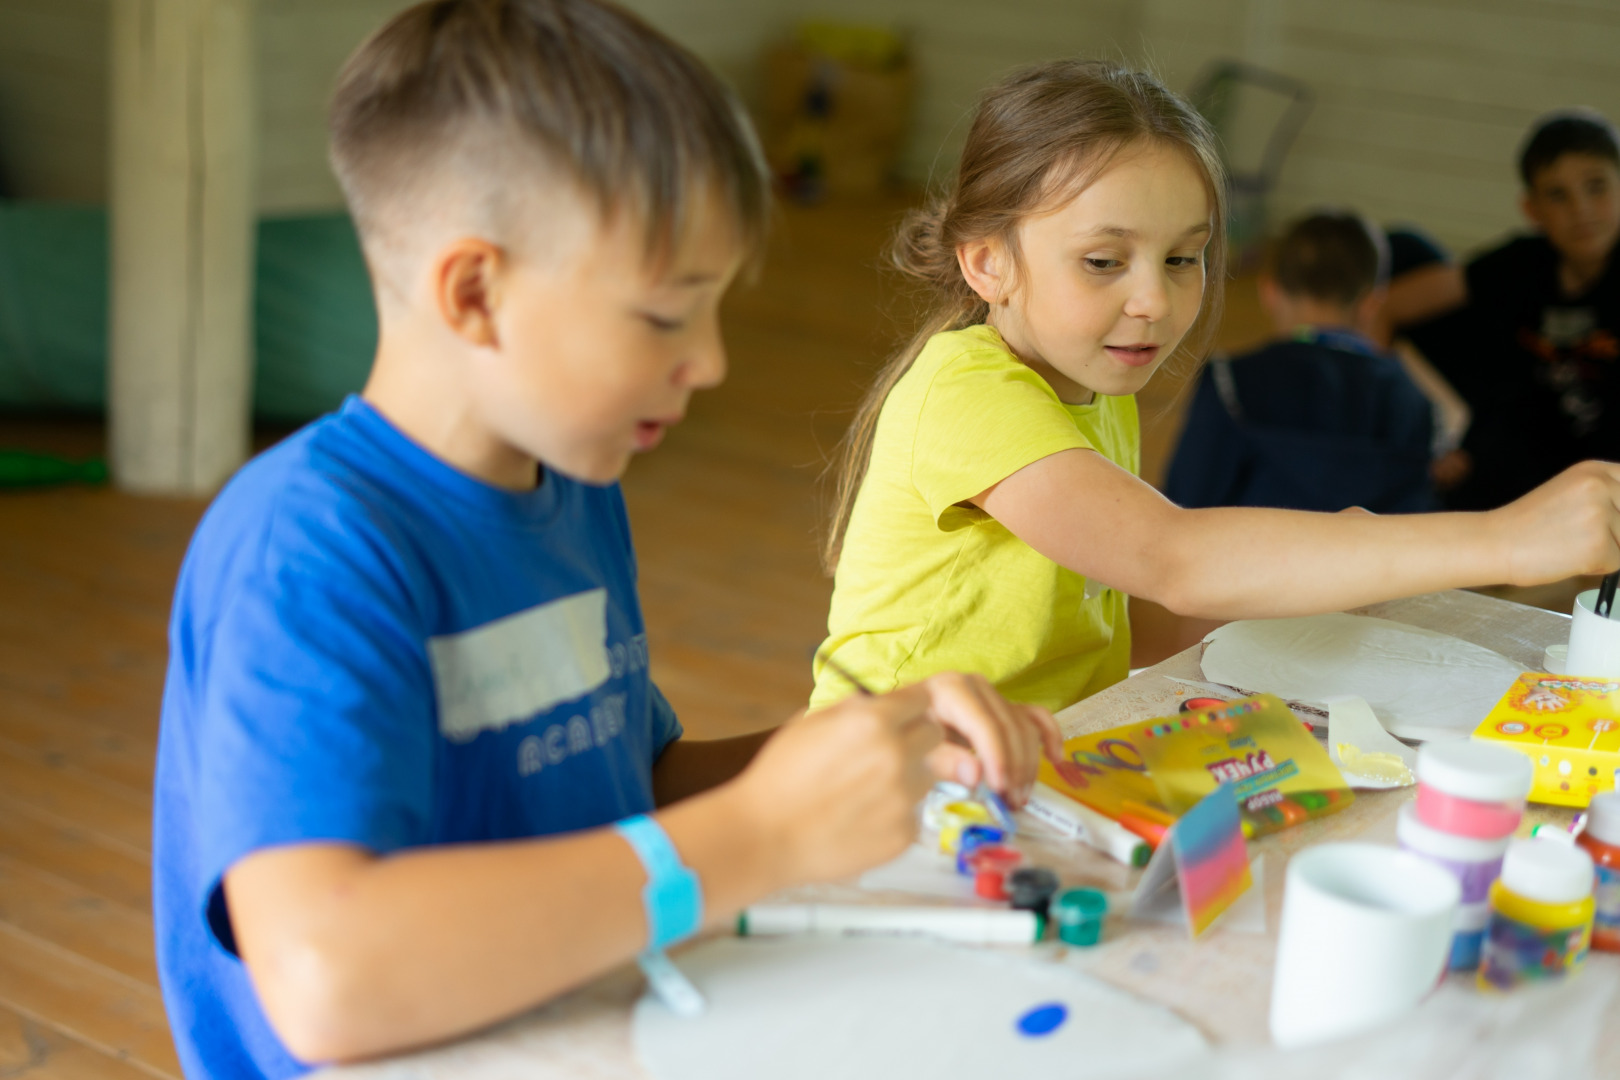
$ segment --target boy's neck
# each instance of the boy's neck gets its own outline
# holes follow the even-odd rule
[[[1558,272],[1560,290],[1566,297],[1576,297],[1585,293],[1603,276],[1608,264],[1609,258],[1576,260],[1560,253]]]
[[[537,461],[499,438],[485,425],[463,382],[453,377],[458,367],[443,356],[422,355],[423,349],[401,345],[403,335],[391,334],[383,328],[374,365],[360,396],[401,432],[454,469],[493,486],[517,492],[533,491],[544,475]]]

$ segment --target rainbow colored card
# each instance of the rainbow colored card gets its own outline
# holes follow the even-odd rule
[[[1194,938],[1201,934],[1251,886],[1252,878],[1234,786],[1228,782],[1201,800],[1179,818],[1170,833],[1179,878],[1182,904]]]
[[[1252,887],[1253,881],[1234,785],[1227,782],[1189,808],[1169,831],[1170,843],[1159,846],[1137,887],[1131,910],[1134,917],[1157,921],[1185,921],[1193,937],[1198,937]]]

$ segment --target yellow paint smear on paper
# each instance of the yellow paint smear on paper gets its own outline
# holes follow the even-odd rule
[[[1366,753],[1353,744],[1340,742],[1336,744],[1335,749],[1344,769],[1372,780],[1382,781],[1405,786],[1415,782],[1415,777],[1402,759],[1394,753],[1382,752]]]

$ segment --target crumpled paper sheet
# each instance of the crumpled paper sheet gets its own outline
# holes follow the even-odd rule
[[[1324,707],[1333,699],[1354,696],[1365,699],[1385,728],[1398,737],[1415,740],[1467,737],[1524,670],[1498,653],[1448,635],[1378,618],[1338,613],[1298,618],[1236,621],[1216,630],[1206,638],[1200,665],[1207,679],[1250,692],[1267,693]]]

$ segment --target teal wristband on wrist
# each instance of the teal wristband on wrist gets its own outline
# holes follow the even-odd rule
[[[696,933],[702,924],[702,893],[698,876],[682,863],[678,853],[660,825],[647,815],[637,815],[617,823],[613,828],[628,842],[645,868],[648,880],[641,893],[649,928],[648,950],[657,950]]]

